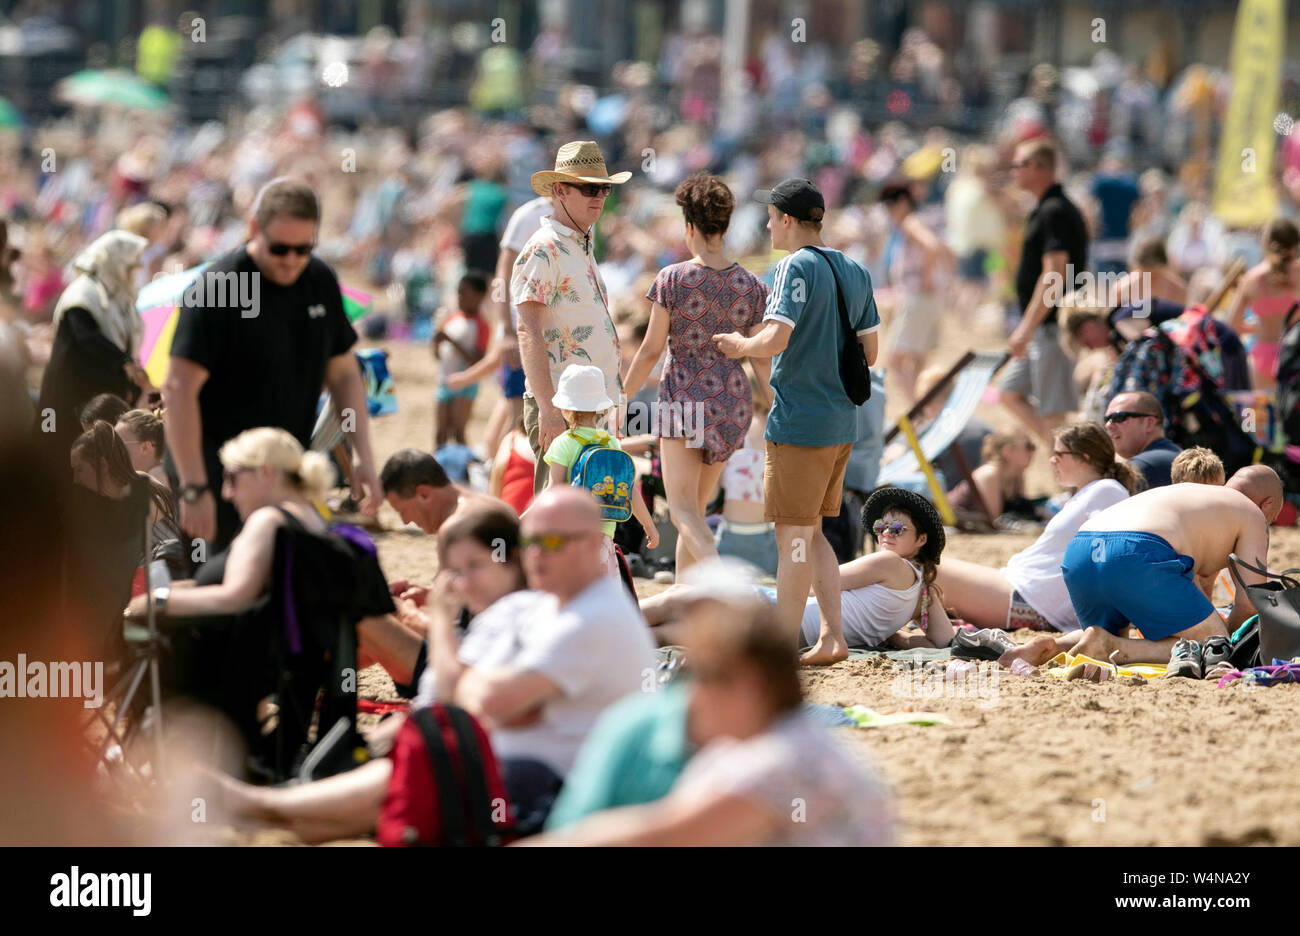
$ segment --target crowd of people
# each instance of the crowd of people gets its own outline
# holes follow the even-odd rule
[[[334,172],[324,124],[308,100],[229,137],[223,127],[68,140],[69,165],[35,192],[20,175],[0,179],[0,353],[5,433],[60,476],[91,534],[70,541],[56,574],[76,570],[93,640],[121,659],[122,621],[158,614],[170,636],[167,692],[205,702],[233,722],[249,754],[245,776],[219,778],[222,803],[239,818],[287,825],[311,841],[370,832],[403,776],[385,756],[294,788],[261,785],[283,775],[283,744],[323,744],[308,726],[318,690],[327,729],[334,665],[381,666],[412,711],[453,705],[486,731],[511,808],[511,833],[535,844],[888,844],[898,836],[890,794],[875,774],[849,758],[804,707],[799,670],[873,648],[982,648],[1007,666],[1041,665],[1062,651],[1114,663],[1168,663],[1170,674],[1200,678],[1226,659],[1232,633],[1254,612],[1244,588],[1224,615],[1213,604],[1215,580],[1233,554],[1267,567],[1269,527],[1288,506],[1278,472],[1188,444],[1176,386],[1142,355],[1160,337],[1195,362],[1209,346],[1220,368],[1200,378],[1211,391],[1275,388],[1287,313],[1300,298],[1300,232],[1289,218],[1273,219],[1252,249],[1212,218],[1203,186],[1150,169],[1137,177],[1126,142],[1149,106],[1134,75],[1117,84],[1131,119],[1091,142],[1046,134],[1046,113],[1027,105],[990,141],[957,145],[939,130],[919,142],[895,124],[869,134],[789,66],[755,73],[774,121],[792,89],[811,104],[809,127],[783,127],[765,148],[700,129],[735,117],[708,113],[707,56],[682,67],[681,125],[657,132],[643,79],[621,71],[627,118],[601,141],[576,138],[589,126],[570,99],[549,129],[452,110],[433,115],[415,143],[394,132],[363,148],[364,172]],[[356,274],[381,293],[365,337],[427,341],[437,380],[434,427],[381,462],[339,277]],[[1009,356],[997,381],[1001,429],[971,418],[910,477],[877,488],[879,472],[905,445],[884,446],[886,394],[924,435],[947,424],[943,339],[992,320]],[[206,262],[200,276],[255,283],[260,311],[250,315],[241,290],[180,303],[165,376],[156,384],[141,362],[144,327],[135,296],[151,277]],[[391,580],[366,533],[329,522],[326,501],[342,480],[361,519],[388,508],[437,542],[438,564],[419,580]],[[943,554],[955,523],[1040,533],[1000,569]],[[891,71],[953,96],[932,48],[915,35]],[[323,397],[344,420],[345,459],[319,450],[314,438]],[[690,677],[661,687],[659,647],[685,653]],[[1061,492],[1035,498],[1027,473],[1043,452]],[[1114,274],[1115,294],[1082,298],[1070,276]],[[501,389],[481,435],[474,408],[488,379]],[[856,361],[874,370],[865,404],[847,390]],[[379,753],[406,722],[399,714],[365,739]],[[1083,145],[1102,154],[1087,172],[1064,171]],[[839,151],[815,166],[807,142],[821,134]],[[158,585],[146,568],[161,558],[175,581]],[[636,578],[673,583],[639,599]],[[1249,267],[1237,283],[1221,281],[1237,256]],[[491,462],[480,484],[465,469],[466,459]],[[290,693],[281,672],[290,658],[302,677]],[[655,165],[629,169],[644,142]],[[1007,631],[1043,632],[1018,645]]]

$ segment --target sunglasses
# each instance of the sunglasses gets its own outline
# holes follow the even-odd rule
[[[1149,413],[1130,411],[1120,411],[1113,413],[1109,413],[1104,416],[1104,422],[1107,424],[1113,423],[1122,424],[1131,418],[1162,418]]]
[[[596,184],[594,183],[588,184],[563,183],[576,190],[586,197],[590,198],[607,196],[611,194],[613,189],[613,184]]]
[[[878,520],[873,523],[872,528],[874,534],[878,537],[884,532],[888,531],[894,536],[899,536],[903,531],[907,529],[907,525],[901,521],[897,521],[887,522],[882,520]]]
[[[1010,169],[1019,169],[1028,167],[1033,164],[1030,160],[1023,160],[1014,162],[1010,164]]]
[[[556,533],[519,536],[519,545],[521,550],[525,550],[534,546],[538,547],[544,552],[549,553],[561,550],[571,542],[584,538],[589,534],[585,533],[562,534]]]
[[[268,242],[268,252],[273,255],[278,257],[283,256],[291,252],[303,257],[309,256],[315,247],[315,243],[303,244],[294,245],[276,242]]]
[[[1080,457],[1078,453],[1070,450],[1053,450],[1052,456],[1057,457],[1062,457],[1068,455]]]
[[[233,485],[240,474],[255,470],[254,468],[246,467],[239,467],[232,469],[227,468],[223,470],[223,483]]]

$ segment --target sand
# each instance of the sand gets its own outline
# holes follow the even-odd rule
[[[949,726],[834,729],[853,752],[884,774],[896,792],[903,843],[919,845],[1035,844],[1040,845],[1133,845],[1300,844],[1300,787],[1294,781],[1292,749],[1300,749],[1299,686],[1247,689],[1179,679],[1096,684],[988,672],[960,687],[919,680],[883,661],[849,661],[804,674],[810,701],[843,705],[861,704],[880,711],[909,709],[941,712],[953,721]],[[430,446],[434,369],[426,348],[410,344],[386,344],[399,400],[400,413],[375,421],[373,434],[379,460],[403,446]],[[397,530],[396,515],[385,504],[379,519],[394,531],[377,535],[381,561],[389,577],[429,581],[437,562],[432,538]],[[1029,534],[965,535],[950,535],[946,553],[996,567],[1035,539]],[[1275,529],[1270,563],[1275,569],[1300,565],[1300,536],[1295,529]],[[374,667],[363,675],[362,693],[373,698],[393,698],[390,681]],[[478,438],[498,390],[484,384],[470,438]],[[1039,493],[1053,490],[1042,450],[1031,472],[1031,487]],[[1002,411],[984,406],[979,415],[998,426],[1008,423]],[[962,348],[944,348],[944,360],[956,359]],[[638,584],[643,595],[661,587],[648,582]],[[996,337],[976,343],[988,348]]]

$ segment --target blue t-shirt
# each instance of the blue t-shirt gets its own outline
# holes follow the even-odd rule
[[[836,250],[825,247],[826,259],[809,249],[796,250],[778,263],[763,320],[775,319],[793,327],[786,349],[774,357],[770,379],[775,398],[766,428],[765,439],[783,444],[822,447],[854,442],[857,437],[857,410],[845,392],[838,369],[844,337],[839,318],[835,280],[827,261],[833,263],[842,289],[850,322],[858,336],[878,330],[879,318],[868,270]]]
[[[1173,461],[1182,450],[1169,439],[1163,437],[1153,441],[1147,448],[1129,460],[1132,465],[1140,471],[1145,478],[1150,489],[1171,484],[1171,469]]]
[[[1135,179],[1130,173],[1098,173],[1093,180],[1092,193],[1099,203],[1100,213],[1099,239],[1126,239],[1129,234],[1131,210],[1141,196]]]

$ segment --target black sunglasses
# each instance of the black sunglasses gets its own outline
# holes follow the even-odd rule
[[[1121,425],[1130,418],[1150,418],[1161,419],[1162,417],[1149,413],[1130,411],[1119,411],[1114,413],[1109,413],[1104,416],[1104,422],[1108,424],[1113,422]]]
[[[613,184],[597,184],[593,183],[589,184],[563,183],[580,192],[583,196],[591,198],[601,196],[607,196],[611,194],[613,189]]]
[[[303,257],[309,256],[315,247],[315,243],[293,245],[276,242],[268,242],[268,252],[276,257],[283,256],[291,252],[295,253]]]
[[[250,467],[238,467],[233,469],[228,468],[223,470],[223,483],[233,485],[238,476],[243,473],[256,470]]]

